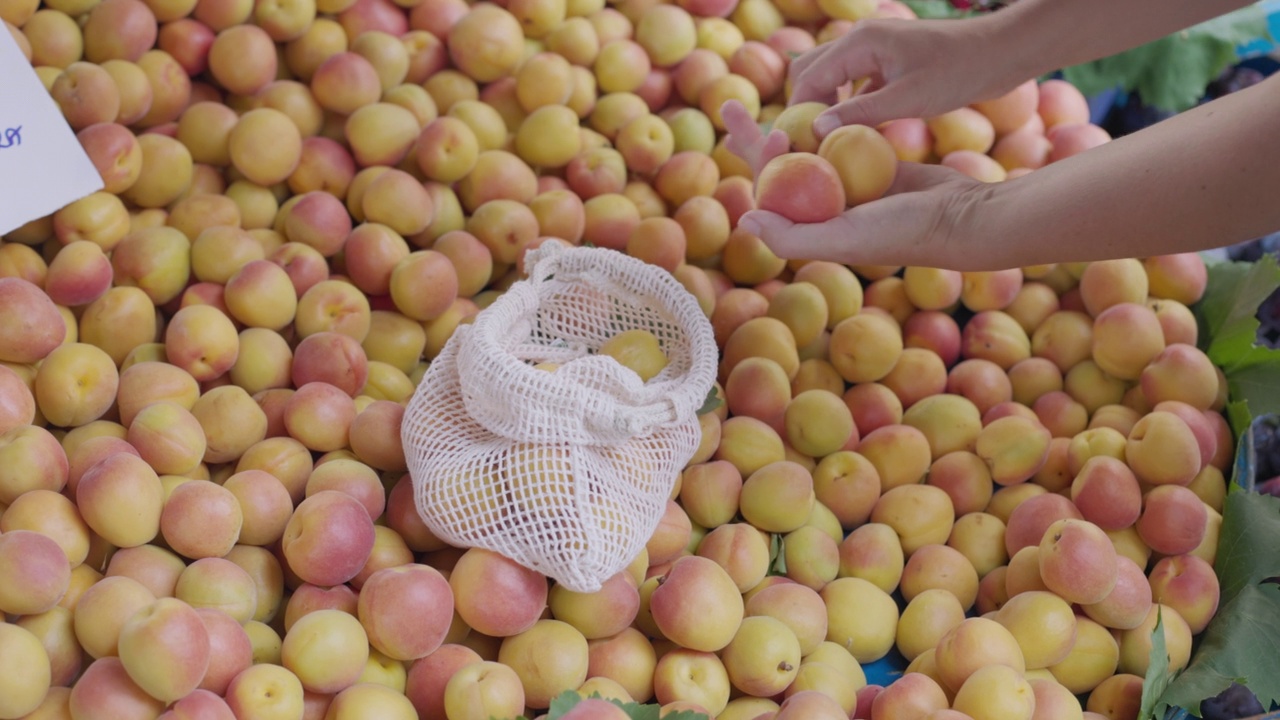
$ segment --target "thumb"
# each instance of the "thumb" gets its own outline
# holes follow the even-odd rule
[[[810,258],[815,257],[814,252],[830,251],[831,238],[841,236],[830,227],[831,223],[797,224],[778,214],[763,210],[750,210],[739,219],[738,227],[751,234],[756,236],[778,257],[784,259]]]
[[[765,210],[754,209],[746,212],[739,219],[737,227],[752,235],[763,238],[767,235],[771,236],[790,228],[795,224],[781,215]]]
[[[813,124],[815,135],[820,139],[842,126],[856,124],[877,127],[883,122],[913,115],[901,97],[902,93],[896,92],[894,86],[890,84],[873,91],[856,95],[827,109],[816,117]]]

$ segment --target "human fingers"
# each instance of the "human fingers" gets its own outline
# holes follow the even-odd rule
[[[761,141],[762,137],[761,129],[751,117],[744,105],[739,100],[729,100],[722,105],[721,112],[727,133],[726,148],[749,163],[752,161],[748,156],[753,146]]]
[[[755,163],[752,167],[753,175],[758,176],[765,165],[775,158],[790,151],[790,138],[784,131],[775,129],[768,134],[761,145]]]
[[[726,131],[732,137],[748,143],[758,140],[762,133],[758,125],[741,101],[735,99],[731,99],[722,104],[721,112]]]
[[[787,78],[792,85],[813,64],[822,60],[835,46],[839,44],[839,40],[818,46],[790,59],[787,68]]]
[[[860,33],[855,29],[834,43],[825,53],[809,62],[801,64],[792,75],[792,104],[810,101],[832,103],[838,88],[852,80],[879,73],[881,69],[878,63],[874,41],[874,34]]]
[[[772,212],[754,210],[744,214],[737,226],[757,236],[779,257],[786,259],[810,259],[869,265],[907,265],[934,254],[941,242],[937,236],[940,209],[953,197],[963,193],[963,187],[955,181],[958,174],[947,168],[921,165],[908,168],[897,183],[897,193],[849,209],[833,219],[820,223],[798,224]]]
[[[762,210],[753,210],[746,213],[739,219],[738,227],[760,238],[777,257],[785,259],[802,259],[844,261],[844,256],[848,253],[851,234],[847,219],[842,215],[822,223],[795,223],[776,213]]]
[[[842,126],[858,124],[876,127],[884,122],[901,118],[918,116],[919,101],[900,81],[896,83],[878,84],[866,89],[820,113],[814,120],[813,129],[816,136],[820,139]]]

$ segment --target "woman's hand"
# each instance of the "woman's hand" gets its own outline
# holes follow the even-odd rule
[[[883,265],[930,264],[942,261],[951,245],[948,234],[953,218],[983,185],[947,167],[900,162],[895,182],[883,199],[854,208],[827,222],[810,224],[797,224],[776,213],[760,210],[749,211],[740,218],[738,226],[760,237],[777,256],[785,258],[829,260],[857,265]],[[739,102],[729,100],[721,110],[729,134],[725,146],[747,162],[755,177],[769,160],[789,151],[788,137],[777,129],[765,135]]]
[[[1015,63],[1010,62],[1000,40],[1000,13],[962,20],[922,20],[874,19],[857,22],[845,35],[793,59],[789,71],[792,88],[788,104],[815,101],[834,106],[817,117],[813,126],[819,139],[842,125],[861,124],[875,126],[890,120],[911,117],[933,117],[976,101],[999,97],[1028,78],[1020,76]],[[852,98],[837,104],[837,90],[847,83],[865,78],[866,82]]]
[[[836,104],[837,89],[854,80],[869,79],[856,95],[821,115],[814,126],[819,138],[843,124],[877,125],[888,120],[910,117],[929,118],[977,101],[996,99],[1024,81],[1056,69],[1106,57],[1249,4],[1251,0],[1020,0],[999,11],[960,20],[871,19],[858,21],[844,36],[818,47],[793,60],[789,72],[792,85],[790,104],[815,100],[830,105]]]
[[[809,224],[797,224],[776,213],[760,210],[749,211],[739,219],[738,226],[759,237],[778,257],[790,259],[826,260],[853,265],[917,266],[957,268],[984,261],[981,249],[963,246],[952,231],[978,205],[989,186],[944,166],[901,162],[894,183],[882,199],[857,206],[826,222]]]
[[[854,207],[831,221],[799,226],[776,215],[756,210],[743,214],[738,226],[759,236],[779,257],[825,259],[857,265],[918,265],[964,270],[992,270],[1060,262],[1080,262],[1184,253],[1229,245],[1275,232],[1280,226],[1280,207],[1273,198],[1280,183],[1280,143],[1273,130],[1280,113],[1280,78],[1279,74],[1259,84],[1199,106],[1160,123],[1044,167],[1018,179],[983,184],[942,166],[900,163],[895,181],[885,198]]]

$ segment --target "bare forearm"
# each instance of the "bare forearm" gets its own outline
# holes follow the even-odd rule
[[[1054,70],[1116,54],[1251,4],[1255,0],[1018,0],[1006,9],[982,19],[992,23],[993,32],[1004,39],[998,45],[1017,49],[1013,54],[1022,77],[1035,77]]]
[[[1280,116],[1280,75],[1255,86],[1186,112],[1134,134],[1041,169],[1016,180],[983,188],[977,201],[964,205],[954,229],[954,244],[946,250],[953,264],[972,264],[974,255],[989,255],[981,263],[1009,267],[1068,261],[1083,261],[1195,251],[1245,241],[1280,229],[1280,206],[1275,189],[1280,186],[1280,137],[1274,131]]]

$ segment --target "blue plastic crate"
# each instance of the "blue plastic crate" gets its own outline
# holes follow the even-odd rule
[[[1280,0],[1265,0],[1259,3],[1268,16],[1268,28],[1272,39],[1260,38],[1250,43],[1238,47],[1238,55],[1243,59],[1269,54],[1277,49],[1275,40],[1280,40]]]

